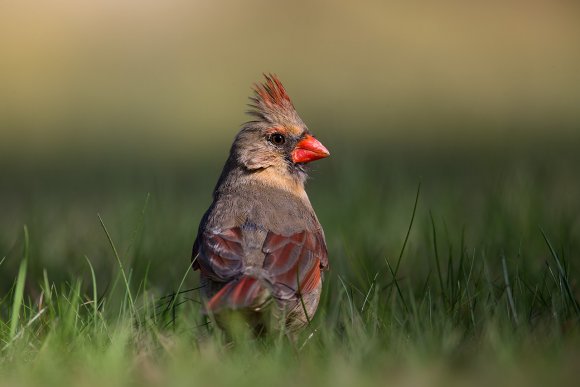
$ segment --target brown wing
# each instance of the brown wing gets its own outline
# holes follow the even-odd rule
[[[280,235],[269,232],[264,242],[263,249],[265,256],[263,268],[271,277],[274,296],[281,299],[291,299],[301,294],[309,293],[319,286],[321,279],[321,269],[327,268],[327,251],[322,234],[305,231],[288,236]]]
[[[242,233],[240,227],[236,227],[225,230],[213,231],[205,231],[199,235],[195,242],[193,250],[194,257],[193,267],[200,270],[207,277],[215,281],[222,282],[226,282],[237,276],[241,273],[243,266],[242,258],[244,254],[242,239]],[[197,253],[197,260],[195,258]]]
[[[206,231],[199,235],[194,246],[194,254],[198,254],[193,264],[195,269],[199,269],[207,277],[214,281],[228,283],[208,301],[208,309],[215,312],[225,308],[235,309],[247,307],[263,301],[265,288],[255,279],[242,275],[244,250],[242,231],[239,226],[231,229],[216,231]],[[265,255],[263,269],[269,278],[269,287],[273,296],[279,299],[295,299],[302,294],[308,294],[319,286],[321,279],[321,270],[326,269],[328,264],[326,247],[322,233],[304,231],[287,236],[268,232],[261,249]]]

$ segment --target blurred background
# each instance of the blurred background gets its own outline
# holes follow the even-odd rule
[[[357,252],[369,257],[395,255],[405,234],[418,182],[423,181],[417,228],[429,224],[429,210],[456,246],[463,229],[472,246],[493,245],[498,252],[516,257],[528,248],[533,259],[546,253],[536,231],[539,224],[551,231],[562,251],[573,257],[580,250],[578,221],[580,118],[580,3],[574,1],[430,2],[408,1],[315,2],[229,1],[168,1],[105,0],[97,2],[55,1],[0,2],[0,263],[0,291],[11,287],[22,253],[22,227],[27,224],[31,235],[30,272],[39,279],[46,268],[50,279],[63,280],[89,275],[84,255],[91,260],[105,286],[116,266],[97,216],[99,212],[123,255],[139,274],[150,271],[157,286],[172,288],[185,270],[199,218],[210,202],[210,195],[238,127],[247,119],[244,114],[252,84],[269,71],[280,76],[304,121],[331,151],[332,157],[315,165],[309,191],[327,233],[337,270],[347,270]],[[429,236],[428,228],[411,236],[410,254],[420,268]]]

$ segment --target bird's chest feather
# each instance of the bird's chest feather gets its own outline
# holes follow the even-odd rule
[[[247,224],[258,229],[263,229],[279,234],[287,235],[304,230],[317,229],[317,222],[307,197],[299,197],[282,190],[266,186],[264,187],[255,187],[239,192],[228,192],[217,198],[210,213],[207,226],[223,228],[236,227]]]
[[[264,242],[269,232],[280,235],[288,236],[305,231],[311,231],[319,228],[318,223],[310,207],[310,203],[285,191],[268,187],[262,187],[242,192],[234,192],[220,196],[215,202],[208,219],[206,230],[224,230],[234,228],[239,228],[241,236],[241,244],[244,252],[242,260],[245,267],[262,267],[265,257],[263,249]]]

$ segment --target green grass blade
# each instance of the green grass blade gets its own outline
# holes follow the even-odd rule
[[[97,287],[96,276],[92,265],[89,258],[85,254],[85,258],[90,269],[91,273],[92,282],[93,298],[92,302],[93,310],[93,321],[94,327],[96,330],[98,319],[98,300]]]
[[[506,288],[506,290],[508,301],[512,315],[514,321],[516,325],[519,325],[519,321],[515,306],[511,285],[510,284],[508,272],[505,257],[506,256],[502,256],[502,263],[504,280]]]
[[[410,221],[406,234],[400,253],[394,271],[395,275],[398,273],[399,267],[405,250],[408,242],[409,238],[414,222],[419,199],[421,186],[421,182],[419,182],[416,193],[414,204]]]
[[[132,294],[129,283],[122,261],[120,257],[113,241],[108,231],[100,214],[97,214],[101,225],[106,235],[114,254],[120,269],[121,273],[129,300],[132,314],[140,322],[139,316],[136,310],[134,301],[133,300]]]
[[[406,301],[403,295],[397,279],[395,276],[395,273],[392,268],[388,260],[388,258],[385,258],[386,263],[388,268],[390,272],[393,277],[393,281],[397,290],[397,292],[404,306],[406,311],[409,312],[409,309]]]
[[[576,312],[577,316],[580,316],[580,306],[573,294],[571,288],[568,278],[557,254],[546,234],[540,226],[539,228],[544,240],[545,241],[556,264],[562,281],[564,285],[565,291],[570,301],[573,305]]]
[[[355,309],[352,298],[344,281],[340,275],[338,275],[338,278],[347,296],[350,311],[351,323],[353,327],[354,325],[355,318],[354,311]]]
[[[418,183],[414,204],[410,221],[404,240],[403,244],[400,251],[394,271],[390,266],[388,260],[387,261],[388,268],[391,274],[395,280],[396,286],[397,284],[397,289],[400,295],[402,294],[396,281],[396,277],[398,273],[404,252],[406,248],[409,238],[414,222],[419,199],[421,186],[421,182]],[[392,294],[392,287],[389,292],[389,299]]]
[[[174,297],[171,298],[171,302],[168,306],[166,310],[171,310],[175,312],[174,308],[177,300],[187,276],[191,270],[193,264],[189,264],[181,280],[176,292],[174,293]]]
[[[447,299],[441,271],[440,262],[438,251],[437,240],[437,236],[435,224],[433,216],[431,210],[429,213],[432,229],[433,247],[435,256],[437,272],[441,291],[444,301],[448,300]]]
[[[16,334],[20,317],[20,310],[22,305],[27,268],[29,249],[29,235],[27,226],[24,226],[24,247],[23,258],[20,265],[14,295],[14,299],[12,307],[12,313],[10,323],[10,330],[9,337],[11,341],[14,338]]]

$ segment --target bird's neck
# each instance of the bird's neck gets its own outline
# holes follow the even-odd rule
[[[305,179],[301,176],[295,176],[287,171],[283,170],[279,170],[275,167],[271,167],[252,170],[248,170],[240,166],[236,166],[223,172],[220,184],[216,188],[216,194],[224,193],[235,187],[246,186],[264,186],[287,192],[295,196],[308,203],[310,203],[305,190]]]
[[[280,171],[273,167],[269,167],[255,171],[247,175],[247,178],[250,183],[255,183],[260,184],[288,192],[296,196],[301,197],[306,196],[304,184],[304,180],[286,171]]]

